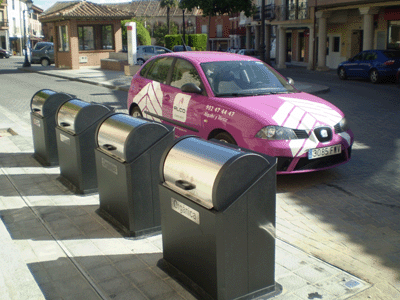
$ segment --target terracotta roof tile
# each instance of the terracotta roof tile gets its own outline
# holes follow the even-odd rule
[[[131,19],[134,15],[133,13],[126,10],[121,10],[116,7],[111,7],[107,5],[98,4],[86,1],[71,1],[69,2],[58,2],[50,8],[44,12],[44,14],[40,17],[40,21],[44,22],[46,21],[63,19],[82,18],[90,18],[97,19],[101,18],[116,19]]]

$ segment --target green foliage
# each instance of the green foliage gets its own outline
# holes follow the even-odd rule
[[[167,35],[168,31],[167,25],[165,24],[161,24],[163,25],[158,26],[154,29],[153,36],[155,39],[155,43],[156,45],[165,46],[166,42],[165,41],[165,36]],[[178,28],[176,24],[175,23],[171,23],[170,31],[172,35],[177,34],[178,30]]]
[[[178,4],[178,0],[161,0],[160,5],[163,8],[167,7],[167,33],[169,34],[171,33],[170,28],[170,18],[169,13],[170,15],[170,9],[176,7]]]
[[[207,46],[207,34],[190,34],[189,37],[189,44],[192,48],[194,50],[201,51],[205,51]]]
[[[247,17],[249,17],[256,12],[256,8],[252,0],[183,0],[179,3],[181,8],[185,8],[190,10],[197,7],[203,10],[204,16],[214,16],[219,15],[239,13],[239,12],[243,11]]]
[[[173,47],[177,45],[182,45],[182,35],[180,34],[176,34],[172,35],[166,35],[165,38],[165,42],[166,48],[171,49],[171,51]],[[187,35],[185,35],[186,45],[187,43],[187,39],[188,39]]]
[[[143,24],[140,20],[133,18],[134,19],[127,20],[123,20],[121,21],[122,35],[122,41],[125,46],[127,43],[127,28],[124,24],[131,22],[136,22],[137,39],[138,45],[151,45],[151,40],[149,31],[145,28]]]

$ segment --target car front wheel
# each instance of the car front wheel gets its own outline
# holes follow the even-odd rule
[[[42,59],[41,61],[41,65],[45,67],[50,65],[50,61],[49,60],[45,58],[46,59]]]
[[[370,74],[369,78],[370,76],[370,81],[373,83],[378,83],[380,80],[379,74],[377,70],[371,70]]]
[[[142,113],[139,107],[137,106],[136,106],[131,110],[131,114],[129,114],[133,117],[142,117]]]
[[[237,144],[235,140],[229,133],[225,132],[221,132],[215,136],[215,139],[219,140],[219,141],[235,145],[237,145]]]
[[[347,79],[347,77],[345,69],[344,69],[342,66],[339,70],[338,74],[340,79],[343,80]]]
[[[141,59],[137,59],[137,64],[141,66],[142,65],[143,65],[145,61],[144,60],[140,58]]]

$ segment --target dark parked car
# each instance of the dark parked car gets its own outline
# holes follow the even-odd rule
[[[173,50],[173,52],[191,51],[192,51],[191,47],[190,46],[186,46],[186,51],[183,45],[177,45],[175,46],[174,46],[172,50]]]
[[[259,51],[258,51],[254,49],[240,49],[237,53],[237,54],[251,56],[259,59],[260,57]]]
[[[339,78],[343,80],[352,77],[369,78],[372,83],[379,83],[383,78],[395,77],[397,71],[400,67],[400,51],[396,50],[367,50],[361,52],[347,61],[340,63],[337,70]]]
[[[38,42],[32,50],[31,61],[32,64],[39,64],[39,63],[43,66],[47,66],[53,63],[54,63],[54,44],[51,42]]]
[[[8,58],[13,55],[12,54],[11,52],[6,50],[2,48],[0,48],[0,58]]]

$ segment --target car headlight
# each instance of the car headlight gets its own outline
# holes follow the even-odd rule
[[[263,128],[256,134],[257,139],[258,138],[259,138],[271,140],[285,140],[298,139],[298,138],[294,130],[292,129],[280,126],[267,126]]]
[[[335,133],[339,133],[344,132],[348,130],[349,130],[349,126],[347,121],[345,117],[341,119],[341,121],[334,126],[335,132]]]

